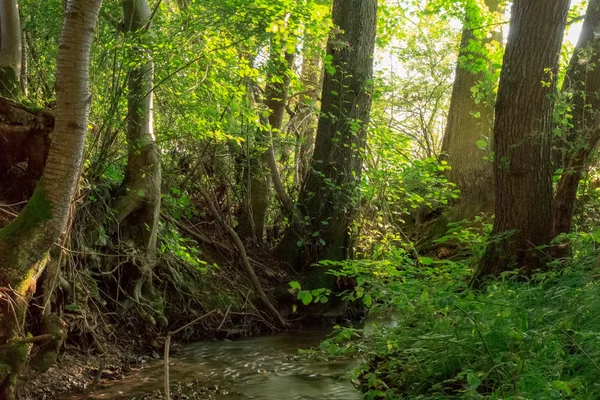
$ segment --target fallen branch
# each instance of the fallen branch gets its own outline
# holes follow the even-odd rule
[[[255,290],[263,304],[267,309],[272,317],[278,322],[281,327],[287,327],[287,323],[271,303],[263,290],[255,272],[251,265],[244,246],[241,240],[233,228],[222,219],[211,198],[205,190],[201,188],[200,192],[207,203],[209,209],[215,220],[220,224],[222,228],[228,232],[232,241],[236,246],[243,265],[253,285]]]

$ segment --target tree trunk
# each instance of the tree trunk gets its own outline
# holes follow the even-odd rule
[[[549,243],[552,238],[552,190],[551,145],[552,103],[550,95],[556,88],[556,73],[570,0],[558,0],[549,3],[545,0],[517,0],[513,3],[510,29],[498,91],[494,137],[495,162],[494,167],[496,185],[495,216],[493,231],[494,239],[488,246],[475,277],[496,275],[519,266],[527,273],[545,266],[545,257],[535,247]]]
[[[153,72],[154,67],[151,52],[140,42],[149,36],[151,10],[146,0],[123,0],[125,31],[139,42],[133,46],[132,56],[134,65],[129,72],[127,130],[128,158],[124,181],[121,188],[122,193],[114,205],[116,224],[109,230],[111,234],[119,228],[121,243],[130,243],[137,255],[136,260],[130,267],[129,276],[131,283],[129,290],[136,303],[144,305],[144,309],[139,309],[142,316],[151,323],[167,324],[162,311],[162,299],[154,290],[152,282],[152,272],[157,263],[156,248],[161,196],[161,174],[160,153],[153,130]]]
[[[251,160],[249,172],[251,178],[250,183],[250,194],[249,205],[241,224],[240,231],[243,236],[251,237],[262,243],[272,186],[274,183],[277,195],[287,209],[294,208],[294,204],[285,191],[278,172],[272,138],[274,132],[280,132],[282,128],[290,79],[287,73],[292,65],[296,54],[284,53],[279,46],[273,45],[270,60],[272,71],[268,76],[263,104],[269,111],[268,119],[260,122],[268,126],[263,130],[258,130],[255,146],[261,154]]]
[[[307,266],[320,259],[342,260],[347,257],[349,246],[349,229],[353,221],[355,204],[357,200],[362,167],[362,154],[364,149],[372,99],[370,89],[373,72],[373,59],[376,32],[377,0],[335,0],[333,4],[333,22],[336,27],[329,39],[327,51],[331,64],[324,80],[321,109],[311,170],[300,194],[299,204],[305,219],[305,225],[295,224],[286,234],[280,248],[293,266]]]
[[[494,116],[493,99],[486,99],[476,102],[471,90],[478,82],[488,80],[488,72],[491,68],[485,46],[493,40],[502,42],[501,32],[497,30],[488,38],[486,29],[480,27],[481,19],[472,16],[485,12],[474,1],[469,0],[466,6],[466,17],[463,29],[457,66],[446,127],[443,138],[442,149],[451,168],[447,175],[449,180],[457,185],[461,192],[461,196],[457,203],[453,205],[448,216],[450,221],[458,221],[472,218],[480,213],[493,211],[494,197],[493,165],[484,159],[485,154],[478,145],[478,141],[491,141]],[[490,12],[498,12],[500,0],[487,0],[486,4]],[[478,63],[482,58],[484,63]]]
[[[21,77],[22,51],[22,34],[19,13],[18,0],[0,0],[0,95],[7,98],[16,99],[21,91],[21,86],[20,81]]]
[[[596,37],[596,33],[600,28],[600,0],[590,0],[578,43],[569,64],[565,81],[564,90],[572,93],[572,122],[573,128],[565,134],[571,146],[567,154],[567,161],[558,185],[553,205],[553,227],[554,235],[569,233],[571,229],[577,191],[583,172],[588,165],[588,159],[591,153],[597,146],[600,139],[600,113],[600,66],[597,62],[600,58],[600,43]],[[564,255],[565,246],[555,250],[562,254],[554,254],[559,256]]]
[[[0,305],[0,398],[9,400],[14,399],[16,378],[28,356],[29,344],[15,342],[22,334],[28,301],[35,290],[37,280],[45,266],[48,251],[66,227],[72,200],[75,192],[82,164],[90,96],[88,85],[90,53],[94,30],[101,0],[71,0],[68,4],[62,31],[57,62],[56,121],[46,167],[34,194],[16,219],[0,231],[0,283],[5,295],[11,298],[10,302],[4,299]]]
[[[295,173],[294,182],[296,187],[300,186],[306,179],[308,175],[312,153],[314,148],[315,134],[318,122],[315,111],[317,102],[321,93],[323,79],[322,74],[321,61],[319,56],[314,54],[314,49],[312,52],[306,51],[303,56],[301,79],[308,91],[300,97],[296,113],[297,124],[294,128],[296,133],[295,158]]]

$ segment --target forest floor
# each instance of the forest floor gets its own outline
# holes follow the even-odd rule
[[[142,368],[150,359],[160,357],[157,351],[149,352],[142,349],[136,349],[125,343],[118,343],[108,347],[104,354],[96,354],[85,352],[75,348],[69,348],[59,356],[58,361],[45,373],[36,376],[30,373],[23,376],[18,394],[18,400],[85,399],[90,390],[101,388],[109,381],[123,379],[124,375],[136,368]]]

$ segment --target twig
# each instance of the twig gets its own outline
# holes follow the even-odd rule
[[[166,400],[171,400],[170,395],[169,378],[170,380],[169,373],[169,360],[170,344],[171,334],[169,331],[166,338],[164,350],[164,395]]]
[[[229,305],[227,309],[224,317],[217,329],[218,332],[222,327],[228,315],[231,308],[231,305]]]
[[[169,375],[169,356],[171,336],[175,335],[183,330],[188,327],[213,314],[217,311],[213,310],[199,317],[174,331],[168,332],[166,337],[164,351],[164,394],[166,400],[170,400]]]
[[[91,392],[92,392],[99,382],[101,378],[103,369],[104,369],[104,362],[100,362],[98,368],[98,370],[95,376],[93,381],[87,388],[83,394],[83,400],[87,400],[88,399]]]

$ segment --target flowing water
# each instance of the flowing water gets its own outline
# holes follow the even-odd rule
[[[184,346],[178,353],[171,356],[170,368],[171,384],[197,381],[208,386],[218,382],[225,390],[215,396],[220,400],[245,399],[276,400],[286,399],[335,400],[358,400],[362,396],[351,384],[346,375],[356,363],[352,360],[327,361],[298,356],[298,350],[316,346],[327,336],[321,332],[294,332],[234,341],[206,341]],[[123,380],[116,382],[110,386],[93,392],[90,399],[127,399],[161,389],[163,384],[163,364],[158,362],[145,368],[131,373]]]

